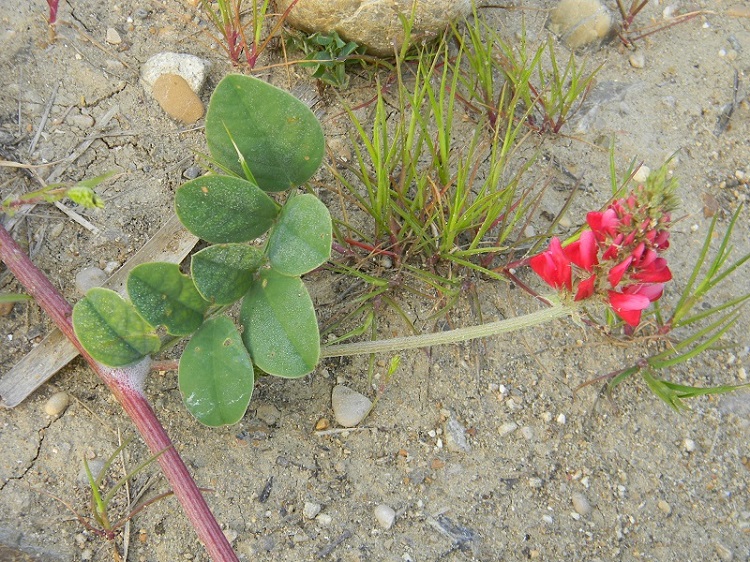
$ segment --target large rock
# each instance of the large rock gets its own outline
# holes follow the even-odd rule
[[[404,33],[400,15],[409,19],[414,9],[414,25],[412,29],[412,41],[429,39],[442,31],[453,21],[471,12],[471,0],[299,0],[289,13],[288,23],[309,33],[319,32],[328,33],[335,31],[344,39],[355,42],[367,48],[368,52],[381,56],[394,55],[394,49],[398,49],[404,41]],[[293,0],[276,0],[279,10],[284,12]]]

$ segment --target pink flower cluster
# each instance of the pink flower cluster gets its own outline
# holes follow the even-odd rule
[[[596,294],[603,296],[616,314],[629,325],[634,327],[639,324],[643,310],[661,297],[665,283],[673,278],[665,260],[659,254],[669,247],[670,212],[659,198],[642,186],[626,198],[618,199],[602,212],[590,212],[587,216],[588,229],[583,231],[578,240],[563,247],[557,236],[551,239],[549,249],[531,258],[530,266],[546,282],[553,287],[573,294],[576,301],[587,299]]]

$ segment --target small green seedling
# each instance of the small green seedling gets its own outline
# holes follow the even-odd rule
[[[364,54],[364,48],[360,47],[356,42],[343,40],[336,31],[328,33],[316,33],[307,37],[301,37],[296,34],[289,34],[288,43],[293,46],[302,50],[305,55],[305,60],[311,62],[302,62],[301,65],[313,69],[312,77],[317,79],[326,84],[336,87],[346,88],[350,79],[346,73],[346,66],[355,63],[361,63],[360,55]]]
[[[287,191],[306,182],[319,168],[325,150],[321,126],[309,108],[290,94],[255,78],[231,74],[220,82],[212,96],[206,116],[206,138],[215,172],[188,182],[178,189],[175,199],[176,214],[188,230],[212,244],[192,256],[189,276],[182,273],[176,264],[148,263],[135,267],[126,282],[130,303],[111,290],[94,288],[73,309],[73,323],[79,340],[94,358],[108,366],[129,365],[161,349],[157,327],[174,337],[191,336],[179,362],[179,386],[188,410],[201,422],[212,427],[234,423],[243,417],[253,391],[256,371],[287,378],[301,377],[314,369],[320,357],[320,339],[314,305],[300,277],[322,265],[331,257],[332,225],[328,209],[312,194],[289,193],[283,206],[269,194]],[[231,318],[219,312],[240,300],[239,329]]]

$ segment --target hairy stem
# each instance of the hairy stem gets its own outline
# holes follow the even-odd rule
[[[328,346],[324,346],[321,351],[321,357],[332,357],[398,351],[460,342],[502,334],[542,324],[556,319],[575,314],[575,309],[563,304],[559,304],[522,316],[479,325],[432,333],[388,339],[349,343]]]
[[[83,348],[75,335],[71,319],[72,307],[53,285],[42,271],[37,268],[0,223],[0,258],[40,306],[52,319],[60,330],[75,346],[97,375],[102,379],[130,417],[152,454],[156,455],[163,451],[157,458],[161,468],[196,532],[214,562],[237,562],[237,558],[214,516],[180,456],[150,405],[142,389],[142,383],[148,370],[148,360],[132,366],[120,368],[110,368],[94,360]]]

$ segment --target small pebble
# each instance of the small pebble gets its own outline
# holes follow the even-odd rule
[[[572,220],[569,214],[568,213],[564,213],[561,217],[558,224],[563,228],[567,229],[572,227]]]
[[[518,424],[514,422],[508,422],[504,423],[497,429],[500,436],[504,436],[509,434],[513,432],[518,428]]]
[[[530,441],[534,439],[534,433],[533,429],[529,426],[525,426],[520,429],[522,435],[526,440]]]
[[[3,302],[1,303],[0,304],[0,316],[7,316],[12,311],[15,304],[14,302]]]
[[[466,430],[462,424],[455,419],[451,418],[445,425],[445,444],[447,449],[452,452],[471,452],[471,447],[467,441]]]
[[[223,533],[228,542],[231,544],[238,538],[239,534],[236,530],[229,528],[223,530]]]
[[[201,175],[201,168],[197,166],[192,166],[185,169],[182,176],[189,180],[195,179]]]
[[[579,514],[583,516],[589,515],[592,511],[592,507],[587,498],[583,494],[579,492],[572,493],[572,504],[575,511]]]
[[[366,417],[372,407],[372,402],[365,396],[354,390],[342,385],[337,385],[333,388],[332,395],[332,406],[337,423],[344,427],[355,427]]]
[[[153,82],[153,96],[165,112],[175,120],[188,124],[194,123],[204,115],[204,107],[202,101],[192,90],[187,81],[181,76],[174,74],[163,74]]]
[[[377,521],[381,527],[387,530],[393,526],[396,517],[396,513],[394,509],[387,505],[382,504],[377,506],[374,510],[374,514]]]
[[[167,74],[179,75],[186,80],[192,90],[196,95],[200,94],[206,79],[209,65],[207,61],[193,55],[168,52],[161,52],[149,58],[141,68],[141,83],[148,94],[152,95],[154,82],[161,76]]]
[[[645,183],[651,171],[650,168],[642,164],[636,171],[633,176],[633,181],[637,183],[641,184]]]
[[[314,519],[320,512],[322,508],[320,504],[312,502],[305,502],[303,508],[303,516],[308,519]]]
[[[691,453],[695,451],[697,446],[694,440],[687,438],[683,441],[683,447],[686,452]]]
[[[106,272],[96,267],[87,267],[78,271],[75,277],[75,286],[79,293],[85,295],[89,289],[102,286],[105,282],[107,278]]]
[[[110,27],[106,31],[106,35],[105,39],[107,43],[114,45],[118,45],[123,42],[120,35],[116,29]]]
[[[565,425],[566,423],[566,417],[564,413],[562,413],[558,415],[556,419],[556,423],[560,425]]]
[[[639,53],[633,53],[629,58],[629,62],[632,67],[638,69],[644,68],[645,64],[645,57],[643,53],[637,52]]]
[[[671,515],[672,509],[669,503],[668,504],[664,499],[658,501],[657,506],[660,511],[667,515]]]
[[[323,526],[327,526],[331,524],[333,519],[331,515],[323,513],[320,513],[315,519],[315,520],[319,525]]]
[[[58,416],[62,415],[70,404],[70,396],[63,390],[52,395],[47,401],[44,406],[45,413],[50,416]]]
[[[538,489],[542,488],[544,483],[542,479],[538,477],[532,477],[528,479],[528,483],[531,488]]]
[[[330,427],[330,421],[326,418],[321,418],[316,422],[315,427],[316,432],[317,431],[321,431],[326,430]]]

